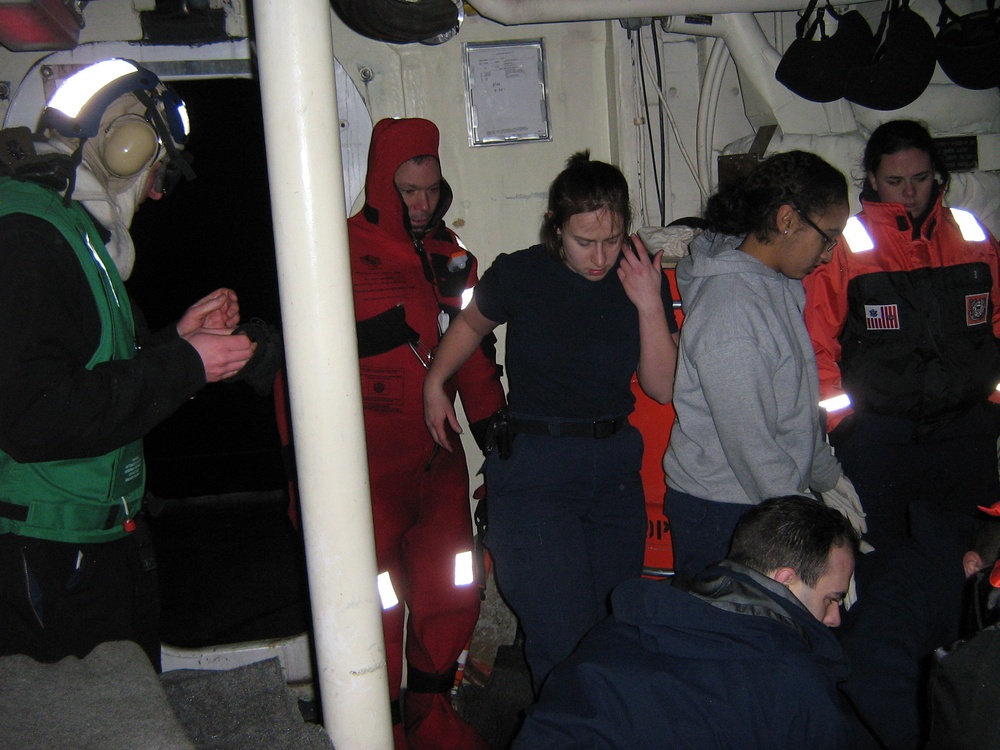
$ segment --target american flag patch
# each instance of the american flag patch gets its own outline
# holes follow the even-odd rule
[[[987,317],[989,293],[980,293],[982,294],[966,295],[966,320],[967,326],[972,326],[982,324],[987,322]]]
[[[893,304],[891,305],[865,305],[866,326],[868,330],[900,330],[900,325],[897,305]]]

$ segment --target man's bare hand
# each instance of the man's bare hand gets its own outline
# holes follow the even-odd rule
[[[238,299],[235,291],[227,288],[220,288],[199,300],[187,309],[184,315],[177,324],[177,331],[180,336],[185,337],[201,329],[226,329],[230,332],[237,327],[240,319]]]
[[[257,345],[244,334],[230,335],[227,329],[200,329],[183,337],[197,350],[205,369],[206,382],[211,383],[220,381],[233,376],[243,368],[253,355]]]

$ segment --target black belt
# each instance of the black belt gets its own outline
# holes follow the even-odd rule
[[[513,434],[526,434],[540,436],[563,437],[585,437],[597,439],[602,439],[610,437],[621,431],[629,424],[627,417],[618,417],[611,419],[588,421],[569,421],[524,419],[511,416],[510,420]]]

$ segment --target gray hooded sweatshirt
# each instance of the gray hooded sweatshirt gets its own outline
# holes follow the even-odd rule
[[[691,242],[691,254],[678,263],[676,276],[684,311],[673,403],[677,416],[664,459],[668,487],[705,500],[739,504],[755,504],[772,497],[828,491],[835,486],[842,470],[825,439],[819,409],[818,377],[813,349],[803,319],[804,291],[801,281],[788,278],[738,249],[743,238],[706,232]]]

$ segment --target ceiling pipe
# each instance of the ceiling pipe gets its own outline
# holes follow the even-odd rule
[[[469,4],[483,17],[504,25],[584,21],[647,17],[659,18],[673,15],[743,13],[798,10],[808,6],[808,0],[472,0]]]
[[[771,45],[764,35],[755,17],[750,13],[731,13],[713,16],[710,23],[692,23],[680,16],[666,18],[663,27],[666,32],[720,38],[724,41],[737,67],[746,114],[755,131],[766,125],[777,124],[784,133],[802,133],[821,134],[844,133],[856,130],[857,124],[849,104],[844,100],[822,104],[809,101],[795,95],[775,79],[774,74],[781,55]]]
[[[715,183],[712,162],[716,117],[726,66],[732,58],[722,38],[717,38],[713,41],[700,91],[696,125],[696,149],[699,181],[702,187],[703,194],[710,193]]]

